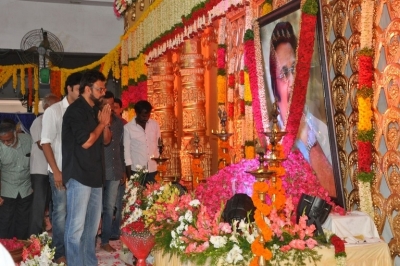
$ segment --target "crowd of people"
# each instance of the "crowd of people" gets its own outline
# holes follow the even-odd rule
[[[65,84],[65,96],[61,101],[54,95],[47,95],[42,101],[44,113],[36,118],[30,129],[30,133],[17,133],[14,121],[0,121],[0,238],[11,238],[26,239],[32,234],[39,234],[46,230],[43,222],[48,209],[50,215],[53,239],[52,243],[55,248],[54,262],[77,266],[88,266],[97,265],[96,250],[96,236],[100,238],[100,247],[107,252],[115,251],[108,241],[119,239],[122,210],[126,179],[133,173],[137,165],[145,166],[150,171],[145,182],[153,182],[157,171],[157,165],[151,158],[158,155],[157,141],[161,136],[159,124],[150,118],[152,107],[148,101],[138,101],[134,107],[136,115],[129,123],[122,118],[122,102],[106,89],[106,77],[98,70],[90,70],[83,73],[74,73],[67,78]]]

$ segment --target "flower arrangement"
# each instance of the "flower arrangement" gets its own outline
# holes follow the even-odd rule
[[[236,230],[237,224],[233,227],[229,224],[222,221],[220,215],[222,210],[221,205],[216,214],[210,214],[205,205],[200,202],[193,194],[185,194],[180,196],[177,188],[172,185],[157,186],[154,184],[148,186],[144,194],[150,201],[148,209],[143,211],[147,226],[149,226],[150,230],[156,237],[156,247],[170,253],[178,255],[184,261],[192,261],[199,265],[202,265],[208,262],[212,265],[217,265],[217,262],[222,261],[233,264],[247,260],[252,256],[250,249],[250,243],[256,238],[256,231],[250,229],[252,225],[246,225],[243,220],[238,227],[242,232],[240,233]]]
[[[143,189],[142,185],[144,179],[148,172],[146,168],[137,164],[135,174],[131,176],[127,183],[123,200],[123,208],[122,215],[123,217],[122,222],[121,231],[126,234],[130,234],[134,232],[144,232],[145,228],[142,211],[145,207],[143,205],[144,202],[141,195]]]
[[[52,262],[55,252],[55,247],[51,249],[52,238],[45,232],[37,236],[33,234],[29,240],[31,244],[23,249],[22,256],[22,261],[20,266],[45,266],[66,265],[63,263],[59,264]]]
[[[332,232],[326,229],[324,229],[324,232],[327,242],[333,245],[335,249],[335,255],[337,266],[342,266],[346,265],[346,261],[345,260],[346,256],[345,247],[344,241]]]
[[[269,261],[273,265],[282,261],[290,261],[295,265],[302,265],[307,258],[315,263],[320,260],[321,256],[314,249],[318,244],[317,240],[312,236],[316,228],[314,225],[307,226],[307,222],[308,218],[304,215],[298,218],[300,222],[296,223],[295,210],[290,196],[286,200],[284,208],[279,212],[275,208],[271,210],[270,214],[266,219],[271,231],[270,240],[265,243],[265,247],[272,252]],[[258,265],[253,263],[250,265]]]
[[[149,231],[155,236],[156,242],[155,248],[171,254],[175,254],[183,261],[191,261],[199,265],[210,263],[215,266],[219,263],[226,265],[242,265],[251,262],[251,265],[257,265],[253,258],[254,254],[262,254],[273,263],[286,260],[293,261],[300,264],[306,260],[318,261],[320,257],[314,247],[321,244],[320,240],[312,236],[315,229],[313,225],[307,226],[307,217],[303,216],[296,222],[295,212],[301,193],[305,193],[319,196],[333,204],[330,200],[326,192],[318,183],[306,161],[298,151],[289,155],[281,181],[276,185],[288,194],[293,193],[293,197],[288,196],[279,204],[279,208],[269,208],[264,219],[268,235],[263,237],[267,240],[263,244],[258,241],[260,236],[255,222],[249,223],[244,220],[234,221],[230,224],[221,219],[221,214],[227,201],[236,193],[245,193],[252,196],[255,178],[246,172],[257,167],[259,163],[257,160],[243,160],[237,164],[230,165],[220,170],[216,175],[209,177],[205,183],[200,184],[194,192],[184,194],[173,184],[162,184],[157,183],[149,184],[145,188],[141,187],[141,180],[148,170],[138,165],[136,174],[128,181],[124,201],[123,220],[122,231],[129,234],[135,231]],[[345,253],[342,241],[336,237],[329,236],[329,240],[335,247],[338,265],[343,260]]]
[[[134,2],[136,2],[136,0],[115,0],[114,3],[114,12],[117,17],[119,17],[124,14],[128,7]]]

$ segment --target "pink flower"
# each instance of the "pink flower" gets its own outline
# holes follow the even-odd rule
[[[304,250],[306,246],[305,243],[305,241],[297,239],[293,239],[295,240],[292,240],[289,244],[292,248],[300,250]]]
[[[318,243],[318,242],[312,238],[310,238],[305,241],[305,242],[308,248],[312,249],[319,244]]]
[[[224,233],[229,234],[232,232],[232,229],[229,223],[220,223],[219,225],[219,229]]]
[[[286,252],[290,250],[291,250],[291,246],[289,245],[285,245],[280,248],[280,249],[282,252]]]

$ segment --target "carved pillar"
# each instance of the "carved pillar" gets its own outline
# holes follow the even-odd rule
[[[177,139],[174,136],[175,125],[174,98],[174,79],[172,59],[170,53],[168,53],[161,57],[149,67],[149,73],[151,76],[151,81],[147,84],[150,84],[148,92],[152,91],[151,96],[149,92],[149,98],[154,108],[153,113],[153,117],[159,123],[164,146],[164,150],[162,156],[170,159],[165,163],[166,167],[165,177],[175,177],[177,173],[172,170],[177,168],[176,167],[177,156],[173,154],[172,150]]]
[[[184,42],[180,58],[181,93],[182,95],[182,126],[181,151],[180,153],[181,161],[182,181],[192,183],[191,164],[192,157],[187,153],[192,149],[190,141],[196,131],[200,139],[200,146],[205,148],[206,136],[206,116],[205,101],[206,99],[204,85],[204,70],[203,57],[201,53],[201,41],[196,37]],[[202,161],[201,165],[204,165],[207,159],[205,157]]]

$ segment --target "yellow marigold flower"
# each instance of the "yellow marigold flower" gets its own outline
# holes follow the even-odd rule
[[[218,103],[225,103],[226,101],[226,76],[222,76],[218,75],[217,78],[217,93],[218,93],[217,97]]]
[[[244,101],[252,101],[252,98],[250,86],[249,74],[246,72],[244,72]]]

